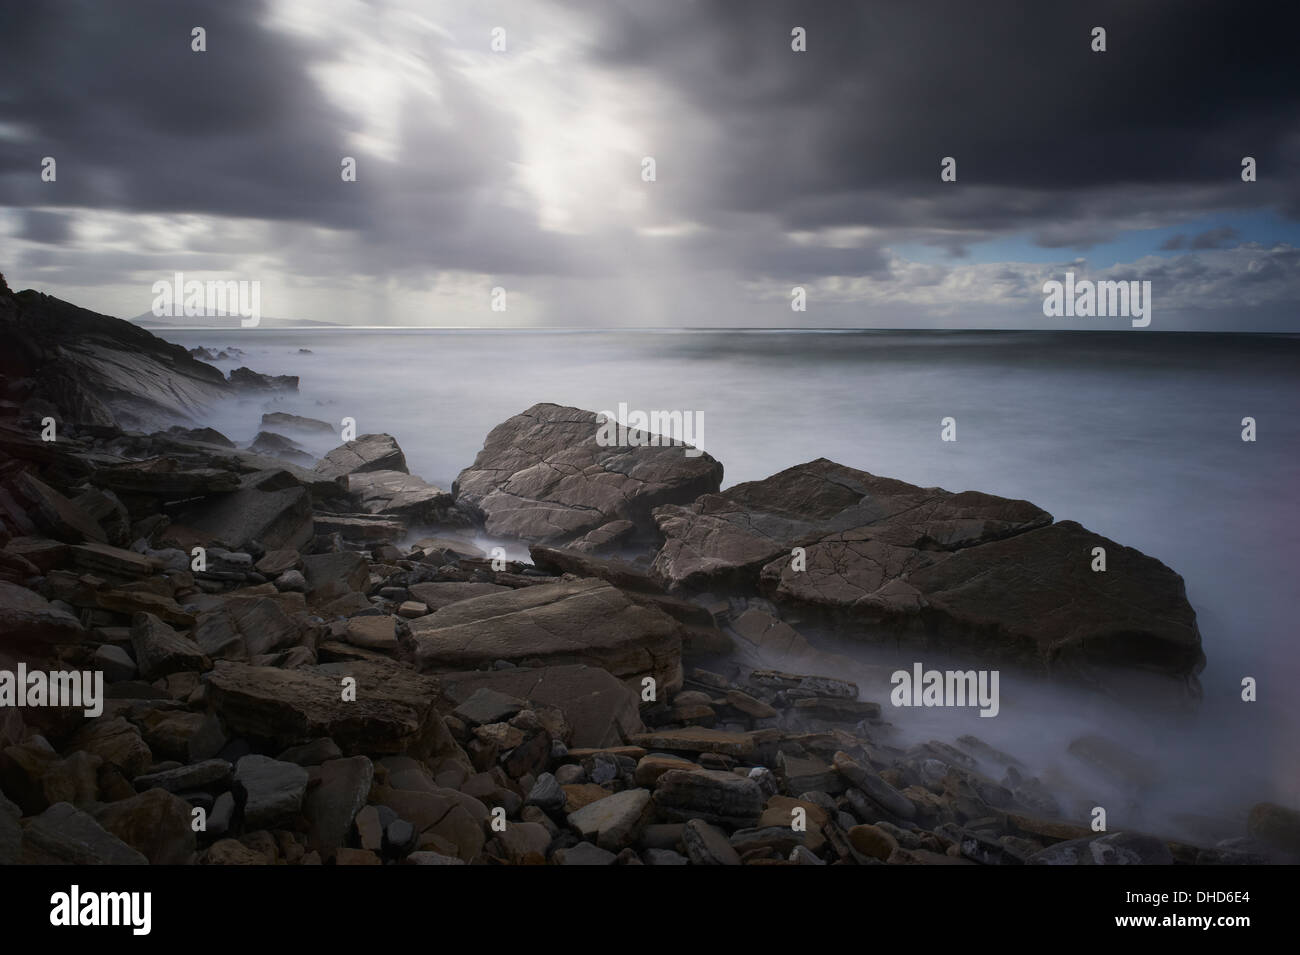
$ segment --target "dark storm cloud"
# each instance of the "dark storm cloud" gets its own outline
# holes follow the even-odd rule
[[[1120,187],[1143,187],[1157,208],[1185,190],[1196,189],[1198,208],[1275,205],[1294,217],[1298,210],[1293,39],[1264,11],[1248,14],[1218,2],[973,3],[966,0],[901,4],[803,0],[787,3],[735,0],[661,5],[624,0],[608,18],[594,53],[610,65],[648,69],[719,125],[715,142],[727,147],[700,168],[691,203],[778,214],[791,227],[917,221],[916,203],[930,226],[1000,229],[1062,223],[1088,195]],[[1252,185],[1240,183],[1240,161],[1249,154],[1271,173]],[[939,162],[945,155],[957,158],[958,184],[940,183]],[[807,28],[807,53],[790,51],[790,29]],[[1093,26],[1107,29],[1107,53],[1089,49]],[[1079,245],[1095,242],[1094,229],[1084,229]],[[1044,232],[1044,246],[1068,243]],[[597,4],[577,3],[597,16]]]
[[[23,228],[18,237],[36,243],[55,244],[65,241],[71,233],[71,217],[64,214],[28,209],[23,214]]]
[[[0,206],[78,207],[145,213],[192,213],[305,223],[366,234],[361,258],[383,259],[379,272],[419,267],[484,269],[488,259],[502,270],[524,273],[557,269],[556,245],[528,241],[536,229],[534,217],[497,209],[487,223],[479,216],[482,193],[500,194],[508,183],[513,134],[435,54],[428,59],[439,80],[446,124],[430,124],[428,117],[406,117],[402,155],[395,162],[367,155],[347,146],[357,121],[328,101],[308,68],[336,51],[264,26],[264,6],[253,2],[144,0],[110,3],[61,1],[6,5],[0,119],[19,135],[0,138]],[[344,154],[358,157],[357,182],[343,183],[339,165]],[[57,182],[40,181],[41,160],[48,155],[57,161]],[[191,50],[192,27],[206,28],[206,53]],[[456,136],[456,129],[472,129],[473,137]]]

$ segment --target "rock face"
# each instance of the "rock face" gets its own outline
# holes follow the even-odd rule
[[[418,663],[424,670],[471,668],[498,660],[537,660],[548,664],[581,663],[599,667],[624,680],[652,676],[661,688],[681,687],[681,642],[678,623],[662,612],[633,603],[625,594],[603,581],[587,579],[529,587],[500,594],[491,594],[455,603],[410,623]]]
[[[1068,522],[1053,524],[1050,515],[1031,504],[976,492],[954,493],[879,477],[821,459],[721,493],[703,496],[688,507],[664,506],[654,513],[666,540],[654,561],[653,572],[671,588],[756,585],[778,603],[816,612],[854,631],[878,626],[1001,661],[1011,659],[1056,668],[1105,664],[1142,668],[1179,677],[1193,677],[1204,665],[1199,632],[1180,577],[1162,563]],[[1108,571],[1091,570],[1096,547],[1106,549]]]
[[[615,521],[628,520],[647,531],[651,530],[651,510],[658,505],[689,502],[699,495],[718,491],[721,483],[723,466],[709,455],[686,456],[684,446],[604,447],[597,443],[598,417],[593,412],[550,404],[538,404],[492,429],[472,466],[462,471],[452,489],[458,502],[481,515],[489,534],[535,542],[560,542],[575,538]]]
[[[332,479],[360,473],[378,471],[391,471],[407,473],[407,465],[403,452],[391,434],[366,434],[346,443],[330,451],[315,465],[314,472]]]
[[[219,370],[192,358],[182,346],[170,344],[131,323],[83,309],[53,297],[29,290],[10,295],[0,289],[0,335],[7,344],[0,362],[0,371],[12,381],[29,380],[35,384],[31,397],[53,404],[63,421],[150,431],[174,424],[177,419],[194,419],[208,406],[233,392]]]

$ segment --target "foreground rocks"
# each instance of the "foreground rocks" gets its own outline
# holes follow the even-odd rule
[[[98,716],[71,707],[0,707],[0,863],[84,864],[951,865],[1295,862],[1300,849],[1296,809],[1264,802],[1252,809],[1243,836],[1197,847],[1136,831],[1091,832],[1086,808],[976,736],[906,745],[883,709],[795,629],[794,612],[847,628],[865,623],[945,643],[951,650],[1063,666],[1103,662],[1188,676],[1200,668],[1199,639],[1177,575],[1157,562],[1017,500],[920,488],[820,460],[720,493],[721,465],[678,447],[599,448],[592,413],[541,404],[497,427],[450,495],[410,474],[395,438],[369,434],[329,452],[312,470],[242,449],[210,429],[123,432],[116,401],[100,407],[59,376],[82,374],[53,360],[0,425],[0,620],[0,666],[97,669],[108,686]],[[1119,742],[1089,732],[1059,756],[1142,792],[1162,780]],[[487,556],[472,540],[478,530],[534,543],[532,565]],[[168,349],[128,337],[147,359],[223,390]],[[45,402],[61,416],[57,442],[33,437]],[[266,424],[328,431],[324,422],[267,416]],[[1091,547],[1105,546],[1111,573],[1090,572]],[[750,656],[777,655],[796,671],[757,665]],[[250,389],[286,386],[246,374]],[[792,568],[793,548],[805,549],[805,569]]]

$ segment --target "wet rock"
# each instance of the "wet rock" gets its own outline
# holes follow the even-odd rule
[[[84,632],[82,626],[74,616],[51,605],[44,597],[22,586],[0,581],[0,641],[7,645],[31,643],[67,643],[79,641]]]
[[[108,538],[102,527],[81,507],[31,474],[22,472],[16,482],[16,488],[32,505],[32,513],[38,525],[54,538],[67,543],[76,543],[87,541],[108,544]]]
[[[347,641],[355,646],[383,651],[397,650],[398,644],[394,617],[386,616],[360,616],[349,619],[347,623],[346,636]]]
[[[134,679],[137,673],[136,663],[125,650],[118,646],[110,644],[103,644],[96,651],[92,658],[92,668],[103,671],[105,680],[110,683]]]
[[[714,824],[735,827],[752,826],[762,814],[764,799],[762,791],[754,780],[725,772],[705,770],[669,770],[658,777],[654,794],[654,802],[661,817],[672,820],[683,821],[701,819]]]
[[[146,857],[151,865],[183,865],[192,862],[196,847],[196,836],[192,826],[192,809],[188,802],[162,789],[151,789],[130,798],[108,804],[95,812],[95,819],[103,828]]]
[[[310,492],[305,487],[293,486],[274,490],[246,487],[234,493],[212,496],[178,510],[168,534],[185,544],[206,544],[213,540],[219,540],[242,550],[255,542],[268,549],[300,549],[312,539],[313,518]]]
[[[649,815],[652,798],[650,790],[635,789],[618,793],[584,807],[568,816],[569,826],[586,841],[593,841],[601,848],[615,853],[632,843]]]
[[[438,682],[392,662],[368,660],[308,666],[287,670],[220,661],[210,675],[208,689],[209,702],[231,732],[267,742],[280,749],[322,737],[331,737],[344,753],[429,753],[451,742],[435,706],[440,694]],[[355,680],[356,699],[343,703],[344,679]]]
[[[454,604],[410,623],[411,634],[416,643],[416,659],[423,669],[472,668],[497,661],[541,660],[544,664],[584,663],[602,668],[623,679],[652,676],[663,693],[681,686],[679,625],[665,614],[633,603],[621,591],[599,580],[577,580],[553,584],[543,584]]]
[[[299,812],[308,782],[308,772],[296,764],[253,754],[240,759],[235,770],[233,789],[242,806],[245,827],[252,829],[271,829],[291,824]]]
[[[190,468],[174,457],[162,456],[96,469],[92,478],[95,485],[118,493],[149,496],[171,501],[237,491],[240,486],[240,477],[233,471],[215,468]]]
[[[700,819],[692,819],[686,823],[682,835],[682,841],[690,862],[696,865],[741,865],[740,856],[732,846],[726,834],[718,828]]]
[[[147,680],[155,680],[173,673],[190,670],[206,671],[212,665],[198,645],[192,640],[182,636],[157,617],[149,613],[137,613],[132,620],[131,639],[135,658],[141,675]]]
[[[366,434],[346,443],[330,451],[313,468],[317,473],[329,478],[336,478],[365,472],[384,471],[407,472],[406,460],[402,451],[393,436],[385,434]]]
[[[589,554],[599,554],[615,550],[629,543],[636,531],[636,525],[630,520],[618,520],[606,523],[590,531],[568,545],[570,549]]]
[[[71,750],[88,752],[100,757],[105,765],[116,766],[128,779],[136,777],[154,762],[153,754],[143,739],[139,729],[120,716],[109,719],[101,718],[83,725],[74,735],[70,742]]]
[[[452,507],[452,495],[414,475],[395,470],[369,470],[364,472],[350,474],[348,478],[349,491],[358,500],[360,510],[367,514],[379,516],[395,516],[409,522],[426,524],[447,522],[457,517]]]
[[[229,782],[233,766],[227,760],[214,758],[198,763],[137,776],[134,781],[136,791],[143,792],[156,787],[174,793],[196,790],[221,791]]]
[[[628,742],[646,749],[697,754],[718,754],[746,761],[753,761],[772,748],[781,735],[777,730],[760,730],[748,732],[736,732],[700,727],[689,727],[681,729],[665,729],[633,735]]]
[[[908,798],[887,783],[875,771],[863,766],[846,753],[838,751],[833,756],[833,766],[849,783],[855,786],[886,812],[902,819],[912,819],[916,814],[916,808]]]
[[[1029,857],[1027,863],[1042,865],[1173,865],[1173,857],[1165,843],[1155,837],[1129,832],[1115,833],[1058,843]]]
[[[303,814],[310,824],[309,845],[315,850],[329,852],[343,845],[358,813],[366,802],[374,776],[374,766],[365,755],[326,761],[319,766],[319,783],[306,794],[303,803]]]
[[[538,807],[545,811],[554,813],[563,810],[566,800],[566,795],[556,777],[550,773],[541,773],[528,795],[524,804]]]
[[[594,865],[599,866],[614,865],[617,860],[617,855],[585,841],[573,847],[555,851],[556,863],[560,865]]]
[[[148,865],[147,857],[103,828],[93,817],[67,803],[58,803],[34,818],[24,831],[19,862],[30,865]]]
[[[719,489],[723,467],[706,453],[688,457],[683,446],[601,447],[597,442],[598,420],[593,412],[540,403],[498,425],[489,434],[473,464],[461,472],[453,488],[458,502],[482,514],[488,534],[537,542],[560,541],[575,538],[617,520],[627,520],[650,531],[650,512],[657,505],[692,501],[698,495]]]
[[[341,758],[343,754],[333,740],[328,738],[320,738],[306,743],[290,747],[279,754],[278,759],[300,765],[305,767],[318,766],[327,761]]]

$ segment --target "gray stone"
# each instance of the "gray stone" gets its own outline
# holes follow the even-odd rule
[[[134,779],[134,787],[141,792],[154,788],[160,788],[172,793],[177,793],[193,790],[212,790],[224,787],[230,779],[232,768],[231,764],[223,759],[211,759],[198,763],[138,776]]]
[[[315,466],[313,470],[324,477],[333,478],[374,471],[388,471],[407,472],[407,466],[403,452],[393,437],[386,434],[366,434],[331,450]]]
[[[242,804],[245,827],[250,830],[279,828],[289,825],[298,816],[308,781],[308,772],[296,763],[276,760],[261,755],[251,754],[240,759],[236,766],[233,787]]]
[[[148,858],[107,831],[88,814],[63,801],[50,807],[30,822],[23,833],[20,863],[30,865],[148,865]]]
[[[686,823],[682,836],[682,840],[688,857],[694,865],[741,865],[739,855],[722,830],[700,819],[692,819]]]
[[[615,853],[632,843],[647,820],[652,800],[651,792],[642,788],[617,793],[591,803],[568,816],[568,824],[584,840],[593,841],[601,848]]]
[[[658,777],[653,800],[661,816],[668,819],[683,821],[698,819],[715,824],[739,827],[753,825],[763,812],[764,799],[761,789],[754,780],[727,772],[707,770],[669,770]]]
[[[149,613],[136,613],[132,622],[131,639],[137,665],[143,678],[150,681],[181,671],[203,671],[209,669],[211,664],[198,645],[192,640],[182,636],[157,617]]]
[[[489,434],[473,464],[460,473],[453,487],[458,503],[482,514],[489,535],[539,542],[560,541],[577,537],[614,521],[627,520],[650,531],[650,509],[661,504],[689,502],[701,494],[718,490],[722,477],[722,466],[708,454],[688,455],[684,445],[603,447],[597,442],[599,423],[594,412],[540,403],[498,425]]]
[[[320,766],[320,784],[309,791],[304,801],[303,812],[310,824],[309,844],[314,849],[325,853],[343,846],[357,814],[366,802],[374,776],[374,766],[366,756],[356,756],[349,758],[327,761]]]

